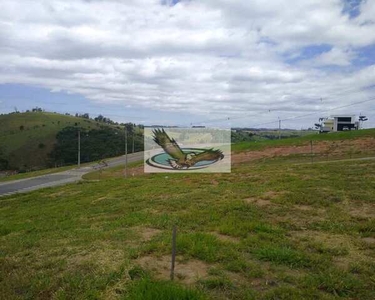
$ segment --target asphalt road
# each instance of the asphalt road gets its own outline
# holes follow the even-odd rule
[[[101,167],[104,169],[121,165],[125,165],[125,156],[121,156],[116,158],[106,159],[107,166],[100,165],[96,163],[92,165],[83,167],[79,169],[72,169],[67,171],[51,174],[44,175],[30,178],[0,183],[0,196],[10,195],[16,193],[26,192],[35,190],[47,187],[51,187],[65,184],[75,182],[81,180],[83,175],[97,170]],[[143,152],[136,152],[138,153],[128,154],[128,163],[139,161],[143,160]]]

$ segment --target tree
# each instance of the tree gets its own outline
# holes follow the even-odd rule
[[[99,116],[93,119],[98,122],[103,122],[103,118],[104,119],[103,115],[99,114],[101,115],[97,115]]]
[[[0,148],[0,170],[8,170],[9,168],[9,163],[7,159],[6,159],[2,148]]]

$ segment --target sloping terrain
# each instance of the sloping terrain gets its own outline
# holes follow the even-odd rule
[[[129,171],[133,175],[127,179],[113,177],[121,170],[108,171],[94,181],[80,183],[0,199],[0,298],[9,299],[68,299],[268,299],[373,299],[375,292],[375,159],[310,163],[304,156],[285,155],[285,149],[299,148],[289,140],[281,156],[269,145],[263,149],[274,153],[269,157],[237,162],[229,174],[141,174],[139,165]],[[177,225],[177,258],[175,283],[169,282],[172,225]],[[367,155],[370,137],[351,139],[353,150]],[[333,154],[331,158],[348,158],[346,153]],[[251,157],[252,150],[246,154],[239,152],[234,155]],[[332,138],[332,144],[340,141]]]
[[[75,126],[87,129],[91,129],[100,128],[100,126],[110,126],[92,120],[54,113],[40,112],[30,112],[28,113],[16,113],[4,115],[0,115],[0,157],[7,160],[10,166],[14,168],[25,169],[39,169],[47,166],[48,158],[48,154],[52,151],[56,138],[56,134],[63,129],[70,126]]]

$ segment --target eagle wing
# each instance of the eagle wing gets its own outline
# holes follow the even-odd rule
[[[191,161],[193,164],[193,165],[201,161],[211,161],[216,160],[214,161],[220,160],[224,158],[224,155],[221,150],[217,150],[209,149],[205,151],[200,153],[193,156],[192,155]]]
[[[185,155],[177,143],[173,138],[171,139],[165,131],[164,129],[155,129],[154,131],[153,129],[153,134],[154,138],[153,139],[157,144],[163,148],[163,150],[173,158],[177,160],[184,159]]]

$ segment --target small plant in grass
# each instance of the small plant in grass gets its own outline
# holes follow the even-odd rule
[[[223,243],[219,241],[216,237],[209,234],[201,233],[190,233],[188,234],[180,234],[177,238],[177,249],[179,249],[180,253],[208,262],[229,261],[235,259],[238,254],[234,250],[231,246]]]
[[[224,274],[223,270],[220,269],[215,267],[213,267],[208,270],[208,274],[212,276],[223,276]]]
[[[309,287],[313,286],[318,289],[332,294],[336,296],[345,297],[354,294],[362,289],[363,287],[362,283],[354,276],[350,274],[334,269],[328,269],[318,273],[309,275],[305,278],[305,282]]]
[[[362,261],[357,261],[350,264],[349,265],[349,272],[353,274],[360,274],[365,275],[370,277],[374,275],[375,273],[375,264],[374,262]]]
[[[306,296],[308,295],[303,295],[303,293],[299,290],[293,287],[289,286],[280,286],[266,293],[264,297],[264,300],[291,300],[310,299],[314,299]]]
[[[318,253],[321,254],[326,254],[334,256],[344,256],[349,254],[349,250],[347,248],[338,246],[334,247],[329,247],[320,242],[309,242],[307,245],[308,249]]]
[[[371,220],[366,220],[366,221],[362,223],[357,226],[359,232],[364,236],[374,236],[375,238],[375,219],[369,219]]]
[[[149,275],[144,269],[139,266],[134,266],[133,268],[128,271],[129,277],[130,275],[131,280],[139,279],[148,277]]]
[[[238,259],[239,260],[234,260],[229,262],[225,265],[226,269],[226,270],[237,273],[241,273],[248,278],[259,278],[263,277],[264,273],[260,266],[255,263],[250,262]]]
[[[255,250],[254,253],[258,259],[272,262],[276,264],[286,265],[292,268],[307,267],[311,266],[311,260],[302,252],[292,249],[288,247],[280,247],[271,245]]]
[[[215,289],[224,290],[228,290],[233,289],[234,286],[230,280],[224,277],[217,277],[215,278],[201,279],[199,282],[203,287],[210,290]]]

